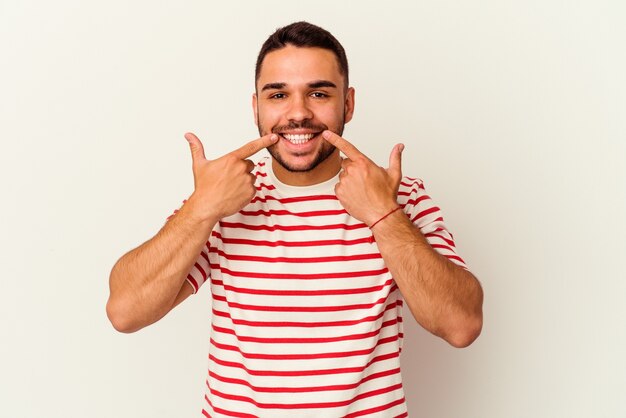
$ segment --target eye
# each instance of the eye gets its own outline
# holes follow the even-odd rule
[[[273,99],[282,99],[286,97],[287,96],[283,93],[277,93],[273,94],[268,98]]]
[[[315,98],[326,98],[329,96],[326,93],[322,92],[314,92],[310,94]]]

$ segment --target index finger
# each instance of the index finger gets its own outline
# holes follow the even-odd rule
[[[268,134],[257,139],[251,141],[241,147],[230,153],[241,159],[246,159],[255,154],[262,149],[267,147],[273,144],[278,140],[278,136],[275,134]]]
[[[356,147],[346,140],[332,131],[326,130],[323,134],[324,139],[333,145],[346,155],[350,160],[354,160],[360,157],[364,157],[365,155],[359,151]]]

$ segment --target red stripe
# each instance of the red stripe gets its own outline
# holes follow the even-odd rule
[[[262,289],[242,288],[224,284],[222,280],[212,279],[211,283],[218,286],[222,286],[227,291],[231,291],[236,293],[262,295],[291,296],[323,296],[370,293],[375,291],[379,291],[391,285],[394,279],[390,279],[381,285],[369,287],[344,289],[333,289],[311,290],[284,290]]]
[[[410,199],[404,204],[407,205],[416,205],[425,200],[430,200],[430,197],[427,195],[423,195],[415,199]]]
[[[317,392],[340,391],[353,389],[369,381],[397,374],[400,374],[400,367],[380,372],[374,373],[363,378],[359,382],[348,384],[335,385],[306,387],[261,387],[252,385],[247,380],[225,377],[221,376],[216,373],[210,371],[209,376],[225,383],[242,385],[251,389],[255,392],[270,393],[302,393]]]
[[[338,245],[345,245],[343,246],[362,244],[371,244],[370,240],[370,236],[351,240],[339,240],[341,239],[330,240],[294,241],[285,241],[281,240],[275,241],[229,238],[225,238],[218,232],[214,231],[212,235],[226,244],[238,244],[256,246],[262,246],[277,247],[281,246],[292,247],[300,247]]]
[[[216,407],[212,404],[209,398],[205,395],[205,399],[207,402],[215,412],[229,416],[240,418],[260,418],[255,415],[240,412],[236,412]]]
[[[271,190],[275,190],[275,186],[271,185],[267,185],[263,183],[260,183],[259,185],[255,187],[257,191],[258,190],[259,191],[263,189]]]
[[[455,255],[445,255],[445,257],[451,260],[457,260],[465,264],[464,260],[460,257]]]
[[[241,348],[233,345],[219,343],[212,338],[210,338],[210,344],[219,349],[237,352],[245,358],[250,359],[279,360],[305,360],[350,357],[368,355],[375,351],[378,346],[394,342],[399,340],[399,335],[394,335],[392,336],[379,339],[373,347],[367,349],[347,351],[337,352],[298,354],[275,354],[251,353],[242,351]]]
[[[404,403],[406,398],[402,397],[402,398],[391,402],[387,404],[359,411],[347,415],[343,418],[352,418],[365,415],[371,414],[392,408],[393,407]],[[399,416],[407,416],[406,414]]]
[[[446,238],[438,234],[434,233],[428,233],[423,235],[426,237],[436,237],[441,239],[450,245],[450,246],[455,247],[454,242],[455,241]]]
[[[214,253],[216,253],[228,260],[233,260],[259,262],[274,263],[278,262],[291,263],[309,263],[332,262],[337,262],[359,260],[378,259],[382,258],[381,253],[375,253],[339,256],[313,257],[270,257],[247,255],[241,255],[229,254],[215,247],[212,247]]]
[[[399,196],[409,196],[414,193],[419,193],[419,191],[418,189],[424,189],[425,188],[421,186],[416,189],[417,188],[413,188],[409,190],[403,191],[405,190],[399,190],[397,194]]]
[[[241,342],[265,343],[270,344],[312,344],[336,342],[354,340],[361,340],[373,337],[379,335],[383,328],[395,325],[398,323],[397,319],[392,319],[382,323],[378,329],[365,333],[339,336],[333,337],[291,338],[272,338],[260,337],[237,335],[234,330],[213,325],[211,326],[216,332],[224,334],[235,335],[236,339]]]
[[[410,183],[404,182],[406,181],[401,181],[400,184],[407,187],[412,187],[416,186],[422,189],[424,189],[423,183],[421,183],[418,181],[414,181]]]
[[[441,244],[430,244],[432,248],[445,249],[450,251],[454,253],[455,252],[453,248],[449,246]]]
[[[361,373],[372,364],[390,359],[399,357],[399,352],[393,352],[375,357],[363,366],[359,367],[340,368],[330,369],[300,370],[284,371],[262,370],[255,370],[249,369],[243,364],[235,362],[221,360],[209,353],[209,359],[220,365],[227,367],[239,368],[247,372],[247,374],[257,376],[282,376],[286,377],[301,376],[311,376],[337,374],[350,373]]]
[[[223,296],[213,294],[213,299],[219,301],[226,302],[230,308],[256,311],[279,312],[334,312],[350,310],[370,309],[385,302],[387,298],[380,298],[376,301],[372,303],[362,304],[340,305],[330,306],[278,306],[256,305],[243,304],[229,301]],[[396,290],[395,284],[390,291]]]
[[[222,228],[231,228],[261,231],[275,231],[279,230],[284,231],[327,230],[341,229],[348,230],[364,229],[368,227],[364,223],[350,224],[309,225],[280,225],[276,224],[270,225],[265,224],[257,225],[234,222],[228,222],[220,221],[219,225]]]
[[[335,408],[349,405],[361,399],[364,399],[393,391],[402,387],[401,383],[390,386],[362,393],[348,400],[343,401],[308,403],[289,404],[271,403],[261,403],[249,397],[238,395],[227,394],[211,388],[210,392],[215,395],[225,399],[246,402],[256,406],[257,408],[268,409],[290,409]]]
[[[385,267],[381,269],[350,272],[333,272],[309,274],[281,273],[267,273],[249,272],[233,270],[223,267],[218,264],[211,264],[210,267],[214,270],[221,270],[222,273],[235,277],[240,277],[264,279],[282,279],[303,280],[326,279],[349,278],[375,276],[377,276],[388,273],[388,269]]]
[[[305,217],[328,216],[340,215],[347,214],[346,209],[341,209],[337,210],[322,210],[302,212],[293,212],[285,210],[267,210],[246,211],[242,210],[238,213],[245,216],[288,216]]]
[[[206,282],[207,276],[208,278],[207,274],[203,268],[196,262],[194,265],[199,271],[201,274],[204,282],[205,280]]]
[[[254,203],[258,202],[265,203],[270,200],[279,202],[283,204],[303,202],[330,200],[335,201],[339,199],[334,195],[316,195],[296,197],[285,198],[281,198],[270,195],[263,196],[256,196],[252,199],[250,203]]]
[[[422,211],[418,213],[415,217],[410,220],[415,223],[417,220],[422,218],[427,215],[440,211],[440,208],[436,207],[438,206],[433,206],[433,207]]]
[[[319,322],[290,322],[282,321],[278,322],[270,321],[252,321],[234,318],[230,314],[230,313],[219,311],[214,308],[212,310],[213,315],[228,318],[234,323],[232,324],[256,327],[296,327],[311,328],[324,327],[351,326],[366,322],[374,322],[383,316],[386,311],[402,306],[402,300],[398,300],[386,306],[384,310],[376,315],[368,316],[360,319],[354,320]],[[400,316],[398,320],[402,320]]]
[[[197,282],[190,273],[189,275],[188,273],[187,278],[194,289],[194,293],[197,293],[199,289],[199,286]]]

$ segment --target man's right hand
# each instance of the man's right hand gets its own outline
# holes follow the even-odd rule
[[[255,176],[251,173],[254,168],[254,163],[248,159],[262,149],[274,144],[278,139],[277,134],[269,134],[245,144],[240,148],[225,155],[215,160],[206,160],[202,142],[192,133],[186,133],[185,137],[190,146],[192,157],[192,165],[194,180],[194,191],[188,202],[193,205],[195,213],[203,220],[210,220],[215,222],[224,217],[234,214],[250,202],[256,191],[254,186]]]

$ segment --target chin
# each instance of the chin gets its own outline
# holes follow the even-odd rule
[[[286,170],[290,172],[308,172],[313,170],[332,155],[336,148],[328,143],[328,147],[323,147],[315,152],[313,156],[304,156],[290,155],[285,157],[277,148],[278,143],[268,148],[268,150],[273,159],[281,165]]]

